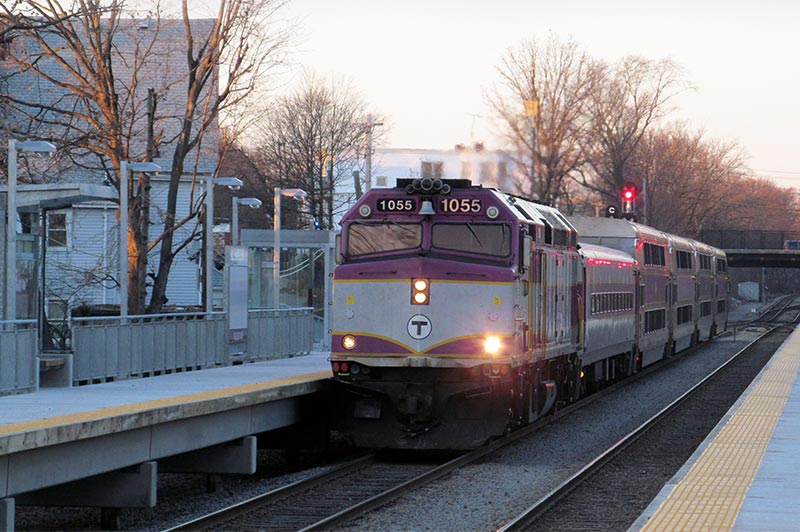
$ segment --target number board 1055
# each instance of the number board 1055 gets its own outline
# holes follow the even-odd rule
[[[481,199],[475,198],[442,198],[439,203],[441,212],[446,213],[480,213],[483,209]]]
[[[417,212],[417,203],[416,199],[412,198],[394,199],[396,198],[382,198],[377,200],[376,207],[379,212]]]

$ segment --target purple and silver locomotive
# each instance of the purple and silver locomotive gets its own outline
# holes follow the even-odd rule
[[[463,180],[399,179],[397,188],[369,190],[344,217],[333,286],[331,367],[338,390],[336,411],[342,427],[360,447],[428,449],[471,449],[577,399],[586,389],[631,374],[644,364],[638,344],[639,267],[631,252],[593,245],[581,251],[575,226],[556,209]]]

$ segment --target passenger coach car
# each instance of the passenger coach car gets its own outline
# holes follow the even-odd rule
[[[458,449],[472,448],[578,399],[583,392],[632,373],[672,351],[673,304],[664,298],[672,261],[668,235],[639,225],[637,237],[623,230],[618,246],[579,245],[576,227],[556,209],[463,180],[401,179],[395,189],[371,189],[343,218],[339,257],[333,283],[331,366],[338,389],[337,417],[359,445],[370,447]]]

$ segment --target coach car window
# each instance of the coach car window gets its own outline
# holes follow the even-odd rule
[[[665,248],[659,245],[646,243],[644,246],[644,259],[645,265],[658,266],[666,266],[665,255]]]
[[[689,252],[677,250],[676,254],[677,260],[677,269],[691,270],[693,266],[692,263],[692,254]]]
[[[432,246],[442,250],[449,250],[501,257],[506,257],[510,254],[511,246],[511,229],[505,224],[491,224],[466,223],[462,224],[434,224],[432,231]]]
[[[645,334],[666,328],[666,309],[659,309],[645,312],[645,319],[644,330]]]
[[[422,245],[422,228],[420,224],[401,224],[390,222],[392,223],[354,223],[349,226],[347,251],[350,256],[354,256],[416,248]]]

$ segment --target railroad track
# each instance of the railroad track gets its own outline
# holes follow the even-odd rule
[[[592,530],[623,530],[629,528],[665,484],[680,468],[751,382],[792,330],[794,326],[782,325],[767,331],[690,390],[599,456],[551,492],[501,527],[498,531],[535,530],[564,530],[585,529],[590,522]],[[795,312],[790,299],[780,305],[784,312]]]
[[[744,325],[770,324],[775,322],[790,323],[796,322],[800,316],[800,305],[797,305],[797,296],[791,295],[786,295],[777,299],[766,309],[757,316],[742,323]]]
[[[631,377],[597,392],[568,407],[559,409],[556,413],[472,452],[463,454],[451,460],[390,460],[371,454],[341,465],[330,471],[270,492],[183,524],[169,530],[323,530],[337,528],[385,504],[476,461],[589,404],[692,353],[705,344],[701,344],[651,366]],[[621,442],[605,457],[600,457],[587,467],[586,471],[576,475],[584,478],[628,444]],[[800,307],[792,307],[793,298],[786,298],[772,307],[769,318],[777,319],[779,312],[796,311],[800,314]],[[514,520],[503,529],[525,528]],[[747,325],[752,326],[764,321],[763,315]],[[575,488],[565,486],[566,493]],[[534,512],[541,513],[544,505]],[[660,415],[667,416],[667,408]],[[686,462],[684,457],[677,467]],[[632,441],[639,436],[630,436]]]
[[[700,344],[651,366],[629,378],[596,392],[572,405],[560,408],[552,415],[513,432],[507,436],[469,453],[462,454],[451,460],[427,461],[387,460],[372,453],[342,465],[330,471],[256,497],[183,524],[169,530],[318,530],[333,529],[482,458],[591,403],[692,353],[704,344]]]

